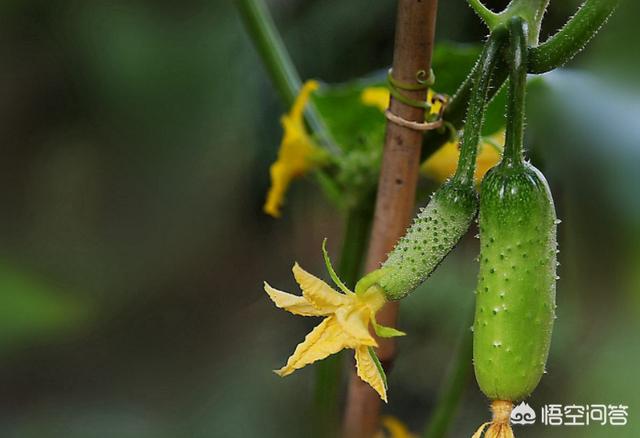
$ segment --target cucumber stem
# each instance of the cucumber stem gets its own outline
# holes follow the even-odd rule
[[[235,4],[249,36],[274,86],[286,107],[292,106],[301,87],[302,81],[264,0],[236,0]],[[324,121],[310,101],[305,111],[305,119],[309,127],[318,137],[325,148],[334,154],[341,154],[340,150],[325,125]]]
[[[523,164],[523,151],[525,108],[527,65],[527,23],[519,17],[515,17],[508,22],[510,37],[508,61],[509,65],[509,81],[505,146],[501,166],[511,167]]]
[[[541,23],[549,2],[549,0],[512,0],[502,15],[509,19],[504,21],[507,22],[514,17],[520,17],[526,21],[528,26],[528,32],[527,37],[529,45],[533,46],[537,46],[539,38]]]
[[[489,9],[479,0],[468,0],[468,2],[471,7],[485,23],[492,30],[498,22],[499,18],[499,14],[493,12]]]
[[[467,109],[467,116],[464,129],[460,157],[456,172],[453,178],[453,182],[463,185],[473,185],[478,144],[488,98],[488,92],[495,66],[497,62],[506,31],[505,27],[499,27],[492,32],[484,47],[477,65],[477,72],[473,82],[473,88]]]
[[[499,26],[506,25],[510,19],[517,16],[521,17],[528,23],[530,30],[528,37],[530,46],[537,46],[542,19],[550,0],[512,0],[503,11],[499,13],[495,13],[490,10],[479,0],[468,0],[469,4],[492,31]]]
[[[534,74],[541,74],[552,70],[566,63],[582,50],[604,24],[618,5],[619,0],[586,0],[573,17],[565,24],[563,28],[550,38],[538,46],[529,48],[528,72]],[[478,64],[476,64],[468,76],[458,89],[449,103],[445,112],[445,120],[458,129],[462,126],[465,107],[470,97],[473,80],[477,74]],[[435,150],[447,141],[448,137],[440,135],[436,130],[425,133],[423,147],[424,151]],[[488,96],[493,97],[493,92],[499,89],[505,78],[500,67],[496,67],[495,86]]]
[[[586,0],[579,9],[558,32],[541,44],[529,49],[528,69],[529,73],[541,74],[554,69],[564,64],[580,52],[595,35],[611,15],[621,0]]]

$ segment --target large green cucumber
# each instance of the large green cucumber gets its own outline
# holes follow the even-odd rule
[[[556,251],[556,213],[548,185],[543,175],[533,166],[524,163],[512,167],[498,166],[489,172],[482,183],[479,220],[481,248],[479,278],[477,290],[474,329],[474,364],[476,377],[482,391],[491,399],[516,401],[528,396],[535,388],[544,372],[548,354],[555,314]]]

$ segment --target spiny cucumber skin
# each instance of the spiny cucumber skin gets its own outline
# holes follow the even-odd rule
[[[496,167],[485,177],[481,188],[479,221],[481,250],[474,327],[474,369],[479,386],[486,396],[494,400],[518,401],[528,396],[536,387],[544,372],[548,355],[555,314],[556,255],[557,251],[556,234],[557,223],[555,209],[548,185],[543,175],[533,166],[524,163],[512,168]]]
[[[384,290],[387,300],[397,300],[402,299],[428,278],[433,271],[452,249],[466,232],[477,213],[478,203],[477,193],[472,186],[462,185],[451,181],[446,183],[435,193],[426,207],[422,208],[405,234],[396,245],[381,268],[383,272],[377,282]]]

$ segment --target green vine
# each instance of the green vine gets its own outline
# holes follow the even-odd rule
[[[505,27],[499,27],[492,32],[483,50],[478,63],[478,71],[474,80],[474,86],[469,102],[465,127],[457,171],[452,180],[464,186],[473,184],[478,143],[486,106],[489,87],[500,50],[506,35]]]
[[[582,50],[586,45],[597,33],[613,12],[619,3],[619,0],[586,0],[577,12],[565,25],[562,29],[543,43],[535,47],[530,47],[528,57],[528,72],[535,74],[545,73],[566,63]],[[444,119],[457,129],[461,129],[464,119],[466,106],[471,94],[472,84],[478,67],[477,63],[451,99],[444,113]],[[434,150],[446,141],[445,137],[436,132],[429,132],[424,136],[423,149]],[[493,81],[495,86],[489,90],[490,99],[507,79],[507,69],[502,61],[496,68],[496,74]]]

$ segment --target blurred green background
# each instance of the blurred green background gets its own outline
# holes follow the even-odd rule
[[[231,3],[218,0],[153,1],[5,0],[0,3],[0,431],[2,437],[306,437],[313,389],[313,367],[282,380],[273,374],[315,322],[276,311],[262,291],[263,279],[284,290],[296,291],[289,268],[296,259],[310,272],[324,272],[320,250],[321,238],[328,236],[334,258],[342,231],[340,218],[311,181],[294,184],[281,220],[269,218],[260,211],[281,132],[278,116],[284,111]],[[636,83],[640,70],[639,2],[625,1],[593,44],[562,70],[549,75],[530,93],[528,144],[533,162],[545,172],[553,190],[561,220],[557,324],[547,373],[530,404],[628,404],[630,421],[626,427],[516,428],[518,437],[640,437],[640,341],[640,91]],[[428,282],[403,303],[399,327],[411,335],[400,340],[399,358],[390,379],[390,403],[384,409],[420,432],[436,401],[439,388],[472,304],[478,242],[468,237]],[[390,0],[272,0],[268,3],[302,76],[336,83],[386,67],[391,61],[396,1]],[[439,2],[437,41],[479,42],[486,32],[463,0]],[[450,436],[468,436],[487,416],[486,402],[471,378]],[[544,23],[543,37],[559,27],[580,2],[554,0]],[[497,9],[507,2],[488,2]]]

